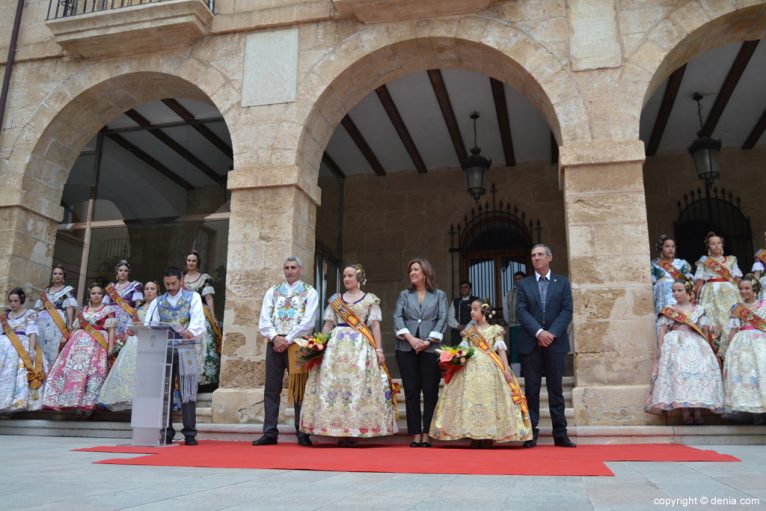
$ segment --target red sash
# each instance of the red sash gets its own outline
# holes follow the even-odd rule
[[[106,288],[107,293],[113,302],[117,305],[132,318],[135,318],[136,310],[128,304],[119,294],[114,284],[110,283]]]
[[[683,274],[672,264],[672,260],[666,259],[660,259],[658,263],[659,266],[668,273],[669,273],[674,280],[678,280],[684,278]]]
[[[709,269],[721,278],[722,278],[736,286],[737,284],[728,269],[722,264],[716,261],[711,257],[707,257],[703,262],[704,266]]]
[[[343,300],[339,292],[330,300],[330,304],[334,311],[343,321],[363,335],[374,350],[378,348],[372,332],[368,326],[358,318],[355,314],[347,305]],[[388,378],[391,391],[393,405],[395,412],[397,403],[396,394],[397,390],[385,361],[382,367]]]
[[[504,375],[505,373],[505,368],[499,356],[489,345],[487,341],[478,330],[475,325],[471,325],[462,332],[472,343],[476,347],[492,360],[492,361]],[[517,382],[511,370],[511,380],[508,384],[511,390],[514,403],[521,408],[522,413],[527,414],[528,410],[527,401],[525,396]]]
[[[681,323],[690,327],[696,332],[700,334],[703,338],[707,339],[707,337],[704,333],[692,320],[690,315],[678,310],[671,307],[666,306],[661,309],[660,314],[665,316],[679,323]]]
[[[766,332],[766,321],[745,305],[741,303],[737,303],[732,309],[731,316],[735,317],[744,321],[749,325],[763,332]]]
[[[42,351],[39,343],[36,343],[35,362],[32,361],[23,344],[14,331],[7,322],[5,313],[0,318],[4,333],[9,339],[17,352],[22,361],[27,372],[27,380],[35,401],[39,398],[38,391],[47,377],[43,369]]]

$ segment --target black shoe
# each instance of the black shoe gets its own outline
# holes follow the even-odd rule
[[[301,435],[299,436],[298,437],[298,444],[301,446],[307,447],[312,446],[312,442],[309,437],[308,435]]]
[[[523,448],[531,448],[536,447],[536,440],[526,440],[522,445]]]
[[[575,448],[576,444],[569,439],[568,436],[562,436],[564,437],[560,437],[554,438],[554,445],[558,447],[562,447]]]
[[[423,446],[422,445],[420,442],[418,442],[413,441],[410,443],[410,447],[414,448]]]
[[[432,445],[430,441],[425,441],[420,443],[420,446],[423,447],[429,448],[433,446]]]
[[[190,446],[194,446],[198,445],[198,442],[194,436],[188,435],[190,436],[185,436],[185,440],[184,441],[185,445]]]
[[[276,445],[278,443],[278,439],[274,436],[264,435],[258,439],[253,441],[251,445],[255,446]]]

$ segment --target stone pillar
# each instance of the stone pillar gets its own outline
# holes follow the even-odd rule
[[[319,188],[299,185],[297,168],[254,168],[229,172],[228,186],[231,191],[231,213],[229,227],[226,291],[220,386],[213,394],[213,423],[242,423],[263,422],[263,392],[265,380],[265,351],[266,341],[258,332],[258,322],[263,297],[268,288],[283,279],[282,265],[286,256],[295,255],[302,259],[304,267],[304,281],[313,282],[313,259],[315,239],[316,208],[319,203]]]
[[[650,257],[643,176],[644,149],[642,142],[597,141],[561,147],[560,164],[565,203],[570,277],[572,283],[574,304],[574,360],[575,382],[573,401],[577,425],[622,425],[658,423],[658,418],[643,412],[656,344],[653,315],[652,292],[648,268]]]
[[[6,292],[15,287],[22,287],[27,292],[27,301],[33,305],[41,287],[48,284],[49,279],[57,226],[58,222],[31,210],[20,206],[2,206],[0,210],[0,289],[3,294],[0,298],[0,304],[6,304],[7,300]]]

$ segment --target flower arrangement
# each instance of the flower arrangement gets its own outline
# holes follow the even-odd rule
[[[124,346],[125,342],[122,338],[118,338],[115,343],[113,347],[112,353],[111,355],[113,359],[116,359],[119,353]]]
[[[327,344],[329,340],[329,334],[316,332],[311,335],[303,336],[305,337],[294,339],[300,348],[299,357],[301,364],[307,370],[321,363],[325,350]]]
[[[446,347],[440,350],[436,350],[439,354],[439,366],[444,375],[445,384],[449,384],[453,376],[466,365],[468,359],[472,357],[475,351],[472,346],[467,348],[458,346],[454,347]]]

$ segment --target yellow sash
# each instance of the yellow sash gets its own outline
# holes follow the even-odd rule
[[[503,375],[505,374],[505,368],[500,357],[489,345],[487,341],[478,330],[474,324],[463,330],[463,334],[470,340],[472,344],[485,354],[496,365]],[[510,371],[511,381],[507,383],[511,389],[514,403],[519,406],[524,415],[528,413],[527,401],[512,371]]]
[[[135,309],[128,304],[119,294],[114,284],[110,284],[106,288],[107,293],[113,302],[117,305],[132,318],[134,318],[136,313]]]
[[[684,277],[682,273],[672,264],[672,260],[664,259],[660,259],[658,265],[664,270],[669,273],[674,280],[678,280]]]
[[[211,326],[214,334],[216,345],[216,350],[219,354],[221,352],[222,332],[218,323],[216,319],[213,315],[208,307],[203,303],[203,310],[205,317]]]
[[[109,348],[108,342],[104,339],[103,335],[90,324],[81,314],[79,317],[79,322],[81,327],[108,352]]]
[[[746,322],[751,326],[763,332],[766,332],[766,321],[742,303],[737,303],[732,310],[731,315]]]
[[[372,332],[368,326],[362,321],[355,314],[347,305],[343,300],[340,294],[336,294],[330,302],[331,306],[335,312],[343,321],[363,335],[374,351],[377,350],[377,345]],[[387,376],[391,392],[393,406],[395,411],[397,403],[396,390],[392,377],[385,361],[381,366]]]
[[[709,269],[721,278],[725,279],[736,286],[738,282],[736,282],[727,268],[722,264],[716,261],[712,257],[708,257],[703,261],[703,265]]]
[[[691,320],[691,316],[683,312],[678,310],[671,307],[666,306],[661,309],[660,314],[665,316],[677,322],[681,323],[690,327],[696,332],[700,334],[703,338],[707,339],[707,338],[703,331]]]
[[[57,309],[53,305],[50,301],[47,296],[46,290],[43,289],[41,296],[41,300],[45,309],[57,327],[64,338],[67,339],[70,333],[64,321],[58,313]]]
[[[35,361],[33,363],[22,343],[8,323],[6,319],[6,315],[1,315],[0,319],[4,333],[8,337],[22,361],[27,371],[27,379],[29,386],[32,391],[32,396],[34,400],[39,399],[39,390],[46,378],[43,368],[42,351],[39,343],[36,343]]]

